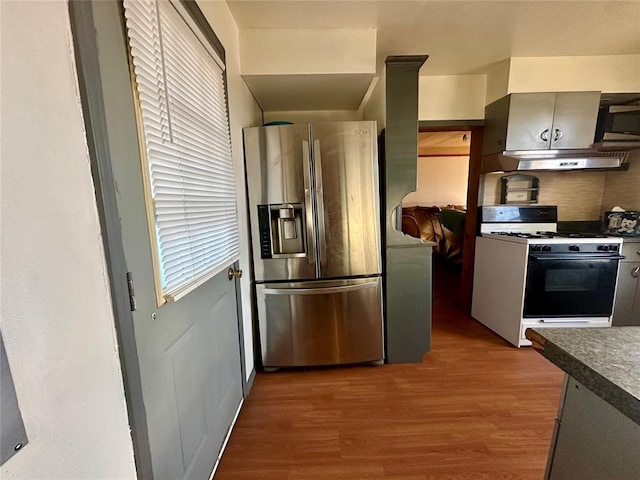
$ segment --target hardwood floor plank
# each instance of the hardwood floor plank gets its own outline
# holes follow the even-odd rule
[[[342,480],[375,479],[398,480],[529,480],[542,479],[564,374],[530,348],[517,349],[463,313],[452,296],[457,280],[446,272],[434,278],[433,347],[420,364],[295,369],[257,375],[253,388],[243,407],[216,474],[216,480]]]

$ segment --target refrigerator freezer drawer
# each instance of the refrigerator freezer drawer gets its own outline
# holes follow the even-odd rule
[[[263,366],[270,367],[329,365],[383,360],[381,278],[374,278],[256,285],[257,303]]]

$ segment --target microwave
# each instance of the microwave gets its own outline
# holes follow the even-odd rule
[[[640,105],[609,105],[601,107],[599,110],[596,127],[595,143],[610,141],[625,141],[640,142]]]

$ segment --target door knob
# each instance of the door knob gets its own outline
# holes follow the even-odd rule
[[[237,270],[232,267],[228,269],[228,278],[230,281],[236,278],[238,279],[242,277],[243,273],[243,271],[239,269]]]

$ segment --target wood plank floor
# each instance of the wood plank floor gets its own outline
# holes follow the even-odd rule
[[[432,349],[420,364],[413,364],[290,370],[258,375],[238,419],[216,474],[216,480],[353,480],[378,479],[399,480],[472,479],[477,480],[542,479],[563,377],[563,373],[530,348],[516,349],[460,311],[451,295],[457,278],[437,264],[434,276],[434,304]]]

